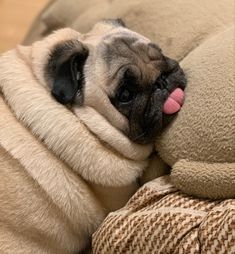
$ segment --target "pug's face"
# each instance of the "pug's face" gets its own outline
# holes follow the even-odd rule
[[[177,62],[163,55],[162,51],[158,46],[139,34],[127,29],[121,20],[108,20],[98,23],[88,34],[80,35],[76,38],[58,43],[52,50],[45,70],[45,74],[51,88],[51,92],[57,101],[63,104],[68,104],[74,107],[91,106],[107,119],[112,125],[120,130],[134,142],[144,144],[153,142],[155,137],[169,121],[173,117],[164,114],[162,111],[164,103],[172,91],[178,87],[184,88],[186,83],[185,75]]]

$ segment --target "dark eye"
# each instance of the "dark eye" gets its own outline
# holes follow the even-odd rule
[[[127,88],[129,87],[122,87],[119,92],[118,95],[117,99],[118,99],[119,102],[123,103],[127,103],[132,101],[134,97],[134,92],[129,89]]]

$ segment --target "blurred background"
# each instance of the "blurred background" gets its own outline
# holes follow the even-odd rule
[[[31,25],[34,19],[44,7],[49,0],[0,0],[0,53],[5,51],[14,47],[22,41]]]

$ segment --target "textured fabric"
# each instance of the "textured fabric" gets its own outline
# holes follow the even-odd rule
[[[235,252],[235,199],[228,199],[224,201],[212,201],[205,199],[199,199],[188,196],[178,191],[169,181],[168,177],[164,176],[146,184],[134,195],[123,209],[109,214],[101,226],[93,236],[93,253],[97,254],[154,253],[186,253],[184,254],[207,253],[226,254]]]
[[[180,189],[186,193],[197,196],[202,197],[206,196],[214,199],[215,197],[219,198],[230,197],[234,198],[235,194],[235,163],[207,163],[192,161],[183,160],[179,160],[173,167],[171,174],[171,178],[173,183]]]
[[[234,27],[230,27],[206,41],[193,51],[181,62],[181,66],[186,70],[188,77],[188,86],[185,92],[186,94],[184,106],[173,123],[171,125],[156,142],[156,148],[163,160],[173,167],[172,180],[176,186],[188,194],[192,194],[200,197],[221,198],[235,198],[235,144],[234,140],[235,134],[235,109],[234,105],[235,97],[235,88],[234,61],[235,57],[234,36]]]
[[[235,162],[234,151],[235,153],[235,144],[234,140],[235,130],[235,109],[234,111],[235,90],[234,61],[235,57],[234,36],[234,26],[232,26],[204,42],[188,55],[180,64],[186,72],[188,77],[188,85],[185,91],[185,100],[184,105],[174,122],[171,125],[156,142],[156,146],[162,157],[169,165],[172,165],[180,159],[186,159],[190,161],[197,161],[215,163]]]

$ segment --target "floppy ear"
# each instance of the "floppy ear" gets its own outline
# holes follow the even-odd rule
[[[83,70],[86,60],[88,56],[88,49],[80,42],[76,40],[71,41],[63,42],[55,47],[50,56],[47,67],[47,73],[52,83],[52,88],[51,93],[54,98],[59,102],[63,104],[73,103],[77,94],[80,94],[78,103],[82,105],[83,95],[83,87],[84,79]]]

